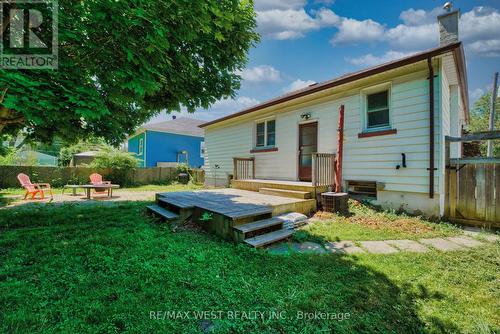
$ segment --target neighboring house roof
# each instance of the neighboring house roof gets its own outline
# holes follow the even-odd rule
[[[432,57],[441,55],[445,53],[452,52],[454,57],[458,76],[462,99],[467,119],[468,119],[468,93],[465,58],[461,41],[447,45],[432,49],[369,68],[355,72],[349,73],[334,79],[320,83],[310,85],[306,87],[264,102],[236,113],[202,124],[200,127],[204,127],[260,110],[272,106],[334,87],[361,79],[390,70],[422,61]]]
[[[193,136],[202,137],[204,136],[204,130],[199,127],[204,123],[204,121],[192,118],[178,117],[178,118],[167,121],[151,124],[147,124],[141,127],[138,132],[147,131],[156,131],[170,133]]]
[[[57,161],[58,161],[57,157],[40,152],[31,150],[25,150],[17,153],[17,156],[21,158],[26,159],[30,156],[31,156],[35,159],[36,159],[38,165],[53,166],[57,165]]]
[[[83,157],[92,157],[96,156],[99,151],[86,151],[88,152],[83,152],[75,154],[74,155],[74,156]]]

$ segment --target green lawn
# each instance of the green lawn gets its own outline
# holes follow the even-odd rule
[[[443,333],[488,333],[500,330],[499,303],[500,243],[489,244],[485,247],[467,251],[440,253],[348,256],[335,254],[321,255],[296,254],[279,256],[222,241],[211,235],[184,229],[174,232],[165,224],[155,222],[144,215],[144,202],[114,204],[21,206],[0,210],[0,332],[27,332],[106,333],[127,332],[199,333],[202,326],[212,325],[212,333],[355,333]],[[340,313],[350,315],[344,321],[321,319],[297,319],[298,312],[328,312],[331,318]],[[188,318],[177,314],[177,319],[151,319],[151,312],[188,311]],[[254,311],[273,312],[283,317],[269,317],[269,312],[255,320],[242,319],[244,313],[236,314],[229,311],[250,312]],[[195,311],[221,311],[209,322],[196,319]],[[154,313],[161,318],[167,313]]]
[[[378,210],[354,200],[350,200],[349,205],[350,216],[344,216],[327,213],[320,213],[316,215],[314,221],[298,231],[296,233],[294,237],[299,240],[323,241],[333,241],[346,240],[361,241],[365,240],[414,239],[448,236],[461,234],[462,230],[448,223],[441,222],[437,223],[432,222],[421,217],[414,217],[387,211]]]
[[[191,183],[185,185],[178,183],[173,183],[166,185],[145,185],[141,186],[120,188],[121,189],[117,191],[123,190],[130,191],[176,191],[193,190],[202,189],[204,185],[198,185]],[[20,188],[6,188],[0,189],[0,196],[7,196],[24,195],[25,191],[23,188],[19,187]],[[61,194],[64,188],[52,188],[54,194]],[[71,194],[71,189],[66,189],[64,194]]]

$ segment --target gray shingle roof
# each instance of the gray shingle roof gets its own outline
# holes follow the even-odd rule
[[[178,117],[178,118],[167,121],[151,124],[144,125],[142,128],[146,130],[154,131],[158,131],[171,133],[188,135],[202,137],[204,136],[204,130],[198,127],[205,122],[204,121],[192,118]]]

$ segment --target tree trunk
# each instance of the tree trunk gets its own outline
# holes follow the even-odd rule
[[[14,110],[1,106],[0,107],[0,136],[7,125],[14,124],[21,124],[25,122],[25,118],[22,114],[18,113]],[[1,91],[0,96],[0,104],[2,103],[7,92],[8,88],[5,88]]]

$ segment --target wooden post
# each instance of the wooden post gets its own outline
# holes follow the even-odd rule
[[[344,105],[339,106],[338,132],[337,154],[337,158],[335,172],[335,192],[342,192],[342,169],[343,147],[343,143],[344,121]]]
[[[448,196],[449,210],[449,217],[451,218],[455,218],[456,216],[457,193],[457,172],[456,168],[453,168],[448,170],[449,180],[449,192]]]
[[[317,164],[316,153],[313,153],[312,156],[312,185],[315,186],[316,186],[316,181],[317,174],[316,172],[317,168]]]
[[[492,131],[494,130],[495,118],[495,111],[497,95],[498,72],[495,72],[492,90],[491,102],[490,109],[489,130]],[[490,139],[487,143],[487,157],[492,157],[493,155],[493,143]]]
[[[237,172],[237,160],[238,162],[237,158],[233,158],[233,179],[236,180],[238,179]]]
[[[255,167],[255,157],[250,158],[252,159],[252,177],[254,180],[256,176],[255,171],[256,167],[255,169],[256,165]]]

